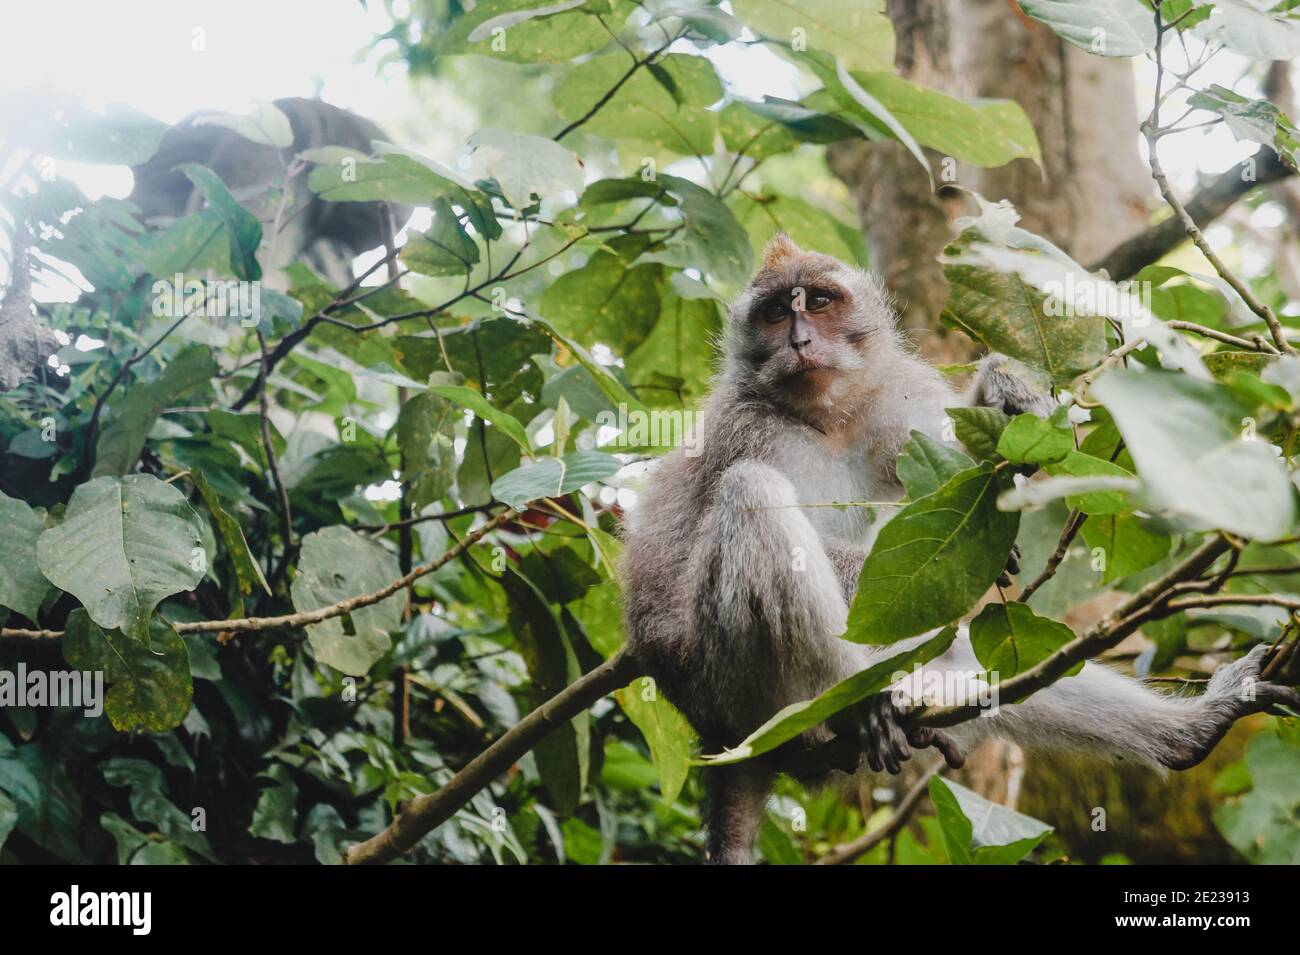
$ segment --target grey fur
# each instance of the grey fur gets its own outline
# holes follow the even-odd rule
[[[811,697],[903,646],[872,648],[839,639],[861,567],[878,530],[859,508],[798,508],[827,501],[896,500],[902,495],[893,464],[913,428],[941,438],[946,408],[975,399],[1009,410],[1050,411],[1050,399],[1025,390],[1019,379],[1001,370],[998,358],[984,362],[966,396],[956,395],[941,375],[904,345],[879,286],[871,276],[824,255],[805,253],[779,238],[752,284],[734,301],[724,338],[723,363],[702,413],[700,440],[692,456],[677,450],[662,460],[629,518],[622,570],[630,645],[667,698],[687,716],[711,752],[736,743],[782,707]],[[965,747],[994,732],[1030,745],[1056,745],[1127,754],[1158,765],[1181,767],[1200,761],[1236,718],[1279,698],[1275,687],[1248,701],[1240,690],[1259,673],[1257,653],[1221,670],[1200,699],[1161,695],[1107,668],[1096,664],[991,717],[975,719],[951,731]],[[771,770],[755,762],[710,771],[709,860],[724,863],[748,862],[771,781]],[[793,322],[788,348],[754,322],[750,312],[774,289],[831,285],[846,295],[834,313],[844,322],[837,338],[796,339]],[[796,352],[834,366],[824,394],[793,400],[781,375]],[[980,672],[965,636],[928,668]],[[809,739],[825,739],[829,731],[819,727]]]

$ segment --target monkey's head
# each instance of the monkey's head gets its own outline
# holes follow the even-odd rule
[[[724,346],[727,372],[747,388],[800,414],[818,418],[863,390],[873,349],[885,347],[894,340],[893,319],[883,292],[872,276],[831,256],[800,249],[787,235],[779,234],[768,243],[758,273],[732,304]]]

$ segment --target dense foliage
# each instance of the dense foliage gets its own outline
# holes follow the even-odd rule
[[[852,219],[794,185],[829,141],[901,141],[928,176],[931,154],[982,167],[1039,158],[1033,129],[1014,102],[958,100],[894,75],[894,33],[879,4],[854,0],[732,0],[728,6],[600,0],[483,0],[473,5],[432,3],[392,31],[417,71],[467,57],[524,64],[531,81],[551,83],[550,136],[486,127],[471,138],[472,169],[456,170],[394,143],[286,157],[284,176],[262,197],[235,197],[209,168],[184,167],[206,203],[167,227],[147,227],[128,201],[87,198],[58,175],[20,175],[0,203],[9,251],[0,338],[0,669],[102,671],[109,688],[103,714],[6,702],[0,722],[0,843],[7,861],[217,862],[338,860],[345,846],[383,831],[403,803],[435,790],[525,713],[619,650],[621,632],[616,564],[623,489],[674,441],[708,384],[725,300],[749,279],[757,251],[779,229],[804,246],[868,265]],[[1132,594],[1165,578],[1179,589],[1144,604],[1142,675],[1168,673],[1189,652],[1232,656],[1262,640],[1294,649],[1300,578],[1295,476],[1300,364],[1283,332],[1300,325],[1275,287],[1152,264],[1134,296],[1017,226],[1013,208],[982,199],[945,257],[952,294],[941,320],[1013,359],[1017,371],[1063,399],[1051,420],[963,410],[952,423],[969,456],[916,435],[898,463],[908,494],[865,567],[847,638],[884,645],[958,620],[994,583],[1018,540],[1029,592],[983,608],[971,627],[980,661],[1006,681],[1044,666],[1058,679],[1124,635],[1104,630],[1072,657],[1065,611],[1108,590]],[[690,727],[640,678],[561,727],[418,844],[411,862],[697,861],[701,853],[700,782]],[[1021,2],[1022,10],[1099,56],[1182,55],[1181,30],[1260,59],[1300,55],[1300,16],[1236,1],[1167,0],[1158,18],[1142,0]],[[333,288],[301,263],[257,286],[256,308],[240,308],[284,219],[261,221],[245,208],[286,202],[294,176],[329,203],[388,202],[426,209],[426,227],[349,289]],[[1300,735],[1293,720],[1276,719],[1222,783],[1221,831],[1250,860],[1293,860],[1300,851]],[[938,778],[929,783],[936,814],[862,860],[1004,862],[1066,854],[1045,826]],[[50,159],[138,165],[154,154],[165,127],[140,113],[67,110],[0,144],[39,172]],[[833,792],[810,795],[786,781],[759,842],[769,862],[804,862],[871,826]],[[763,44],[821,83],[802,101],[746,101],[723,87],[710,48]],[[1296,128],[1270,104],[1208,86],[1192,105],[1295,164]],[[723,762],[760,754],[885,685],[901,659],[775,718]],[[252,116],[216,119],[254,142],[287,147],[288,120],[269,105]],[[86,292],[72,304],[32,304],[32,274],[84,276]],[[1223,544],[1213,563],[1182,580],[1177,568],[1206,542]],[[1145,130],[1152,144],[1167,131],[1157,109]],[[938,653],[950,629],[915,654]]]

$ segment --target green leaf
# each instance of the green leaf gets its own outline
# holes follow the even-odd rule
[[[985,407],[962,408],[946,408],[947,413],[953,421],[956,436],[978,460],[994,460],[998,454],[998,446],[1003,432],[1012,420],[1003,412],[997,409]]]
[[[855,85],[922,146],[979,167],[997,167],[1019,158],[1029,158],[1041,164],[1040,148],[1032,126],[1019,104],[1009,100],[981,100],[966,102],[911,82],[891,72],[853,72],[851,77]],[[869,111],[861,117],[869,121],[875,118]]]
[[[7,839],[17,824],[18,820],[18,811],[17,804],[2,791],[0,791],[0,849],[2,849]]]
[[[189,476],[202,497],[211,514],[228,553],[238,581],[240,592],[246,596],[252,593],[255,585],[259,586],[268,594],[272,594],[260,565],[249,549],[240,524],[222,505],[220,498],[202,472],[192,470]]]
[[[1067,41],[1087,51],[1101,56],[1118,57],[1139,56],[1153,49],[1156,43],[1156,30],[1153,11],[1138,0],[1020,0],[1020,8],[1026,16],[1046,24]]]
[[[597,251],[582,268],[567,272],[543,292],[540,304],[541,312],[566,334],[590,344],[605,343],[618,354],[627,354],[646,338],[660,315],[664,268],[656,264],[627,265],[620,257],[609,252]]]
[[[1047,297],[1015,273],[995,271],[981,266],[949,264],[943,268],[950,285],[949,298],[940,317],[944,324],[963,331],[992,350],[1016,359],[1047,374],[1053,385],[1066,385],[1083,372],[1096,366],[1107,353],[1105,320],[1099,317],[1049,314]]]
[[[438,395],[472,411],[479,417],[499,429],[525,452],[530,452],[531,448],[523,425],[511,415],[492,406],[482,394],[470,388],[452,385],[432,385],[428,392]]]
[[[973,650],[986,671],[1002,680],[1008,679],[1035,666],[1074,638],[1073,632],[1065,625],[1049,618],[1037,615],[1030,607],[1021,603],[991,603],[970,623],[970,639]],[[1072,675],[1082,669],[1081,662],[1066,675]]]
[[[1145,497],[1153,506],[1187,518],[1201,527],[1223,529],[1252,539],[1273,540],[1289,534],[1295,522],[1294,491],[1287,470],[1265,440],[1254,438],[1252,408],[1240,402],[1228,387],[1175,372],[1119,369],[1106,373],[1092,386],[1091,393],[1109,409],[1135,461]]]
[[[349,598],[378,591],[402,576],[397,557],[376,541],[365,538],[345,527],[335,525],[303,537],[297,572],[291,587],[294,608],[300,612],[321,609]],[[362,676],[392,647],[390,634],[400,628],[404,594],[400,591],[376,604],[356,609],[347,614],[307,626],[308,638],[318,661],[351,676]]]
[[[1132,515],[1095,515],[1089,517],[1081,527],[1082,535],[1090,550],[1101,550],[1105,558],[1103,583],[1108,583],[1145,569],[1164,559],[1171,549],[1172,540],[1169,535],[1148,532],[1140,519]]]
[[[261,277],[261,268],[256,257],[262,237],[262,227],[257,218],[237,202],[217,175],[203,165],[186,163],[177,167],[196,186],[206,199],[210,208],[220,216],[229,240],[231,269],[235,276],[243,281],[258,281]]]
[[[1189,106],[1210,111],[1222,117],[1225,123],[1236,139],[1267,145],[1294,166],[1296,161],[1296,151],[1300,143],[1300,133],[1288,117],[1269,101],[1262,99],[1249,99],[1217,84],[1211,84],[1209,89],[1196,92],[1187,101]]]
[[[1300,745],[1284,739],[1277,733],[1266,730],[1258,733],[1251,739],[1246,749],[1245,762],[1253,787],[1250,792],[1218,807],[1214,813],[1215,823],[1226,839],[1250,862],[1256,864],[1300,864],[1300,792],[1294,784],[1300,776]]]
[[[935,775],[928,786],[950,862],[961,865],[980,864],[1008,865],[1020,861],[1052,830],[1051,826],[991,801],[956,783]]]
[[[624,81],[629,69],[628,57],[621,52],[595,57],[572,68],[553,95],[556,112],[567,123],[584,118],[617,85],[617,92],[580,127],[585,132],[621,142],[630,141],[659,147],[679,155],[710,155],[716,126],[716,114],[706,108],[723,97],[722,87],[712,63],[705,57],[671,53],[658,59],[658,76],[668,78],[674,91],[649,71],[637,71]]]
[[[850,610],[846,638],[859,643],[888,644],[947,624],[971,608],[1003,571],[1016,536],[1020,515],[997,510],[997,492],[1010,484],[1010,476],[996,474],[990,464],[984,463],[956,474],[936,491],[906,506],[882,529],[862,569],[857,593]]]
[[[1133,483],[1123,487],[1137,490],[1132,473],[1109,461],[1078,451],[1070,451],[1060,461],[1049,463],[1045,468],[1046,472],[1053,477],[1080,479],[1100,478]],[[1088,515],[1109,515],[1123,513],[1133,510],[1125,490],[1089,490],[1082,492],[1077,488],[1064,496],[1068,505]],[[1042,485],[1048,482],[1034,482]]]
[[[128,787],[130,791],[129,803],[132,817],[140,822],[149,824],[151,828],[174,843],[192,851],[210,861],[216,861],[206,837],[200,832],[194,831],[192,817],[169,800],[165,794],[167,787],[161,770],[156,766],[141,759],[114,757],[103,763],[103,779],[109,786]]]
[[[649,747],[654,764],[658,771],[661,794],[665,804],[672,805],[676,800],[688,776],[692,754],[697,744],[695,732],[683,715],[665,699],[641,686],[649,678],[640,678],[614,695],[627,716],[641,731]]]
[[[1293,10],[1294,4],[1287,2],[1273,4],[1273,10],[1260,9],[1268,4],[1256,3],[1252,0],[1215,0],[1209,21],[1197,30],[1198,35],[1210,40],[1221,41],[1232,51],[1252,59],[1290,61],[1300,56],[1300,23]]]
[[[997,453],[1013,464],[1044,464],[1060,460],[1074,449],[1073,433],[1069,427],[1062,427],[1032,414],[1020,414],[1013,419],[998,438]]]
[[[146,163],[154,154],[168,128],[165,124],[141,112],[119,105],[111,106],[101,115],[72,104],[60,109],[58,120],[40,139],[40,151],[57,158],[89,163],[136,165]]]
[[[438,54],[478,54],[485,57],[523,63],[564,63],[577,56],[596,51],[610,42],[609,31],[595,18],[561,0],[481,0],[476,3],[462,7],[465,12],[452,21],[450,27],[434,35],[434,48]],[[616,29],[621,21],[607,16],[605,23],[611,29]]]
[[[918,665],[923,664],[943,653],[955,639],[956,629],[948,627],[913,649],[892,656],[839,682],[813,699],[788,705],[773,716],[738,745],[721,754],[703,755],[698,762],[702,765],[715,766],[735,763],[761,755],[819,725],[835,714],[880,692]]]
[[[825,51],[851,69],[874,70],[892,70],[894,66],[894,30],[885,14],[883,0],[733,0],[732,10],[751,30],[763,37],[788,45],[797,38],[807,49]]]
[[[414,271],[427,275],[463,275],[469,272],[479,260],[479,248],[467,234],[448,200],[440,196],[433,200],[434,224],[424,235],[411,236],[401,252],[402,261]]]
[[[685,221],[685,232],[681,237],[671,241],[663,251],[649,255],[644,258],[681,268],[695,268],[731,286],[741,287],[749,280],[753,265],[753,253],[746,233],[728,207],[709,191],[687,180],[661,173],[659,180],[661,185],[680,202],[680,210]]]
[[[550,139],[516,132],[485,128],[474,133],[468,141],[478,168],[486,175],[496,179],[503,196],[517,210],[527,209],[532,203],[532,195],[539,198],[560,197],[568,190],[576,194],[582,193],[584,179],[583,164],[576,154]]]
[[[135,470],[148,436],[165,408],[207,384],[220,370],[209,348],[197,344],[183,351],[170,361],[156,382],[134,384],[110,404],[111,415],[97,438],[93,477],[123,475]]]
[[[62,644],[64,658],[75,670],[102,671],[110,688],[103,708],[115,729],[122,732],[166,732],[180,725],[190,710],[193,690],[188,651],[185,642],[160,616],[151,621],[151,637],[148,646],[115,630],[106,631],[94,623],[82,608],[78,608],[69,615]]]
[[[247,114],[220,113],[210,112],[196,117],[193,121],[195,126],[211,125],[230,129],[251,142],[280,149],[288,149],[293,146],[294,134],[288,115],[272,102],[262,101],[255,104]]]
[[[510,602],[509,625],[517,640],[533,683],[531,696],[535,705],[540,705],[578,678],[581,672],[568,635],[559,617],[531,581],[509,566],[500,580]],[[590,716],[585,711],[550,733],[534,751],[540,775],[557,811],[567,814],[575,809],[588,782]]]
[[[457,406],[437,394],[423,392],[407,400],[402,406],[394,427],[397,443],[402,455],[401,479],[410,482],[409,504],[417,510],[443,497],[450,488],[455,476],[454,426]]]
[[[738,190],[728,201],[728,206],[749,235],[752,249],[761,250],[776,233],[783,232],[803,249],[825,253],[849,263],[862,261],[862,251],[843,233],[856,230],[856,225],[848,230],[829,212],[802,199],[768,191],[764,195]]]
[[[37,539],[45,529],[45,523],[26,502],[9,496],[0,490],[0,537],[5,543],[0,549],[0,607],[18,612],[35,625],[40,607],[49,589],[49,583],[38,569],[36,558]]]
[[[298,789],[284,766],[275,764],[259,777],[272,780],[274,785],[261,791],[248,832],[256,837],[289,845],[296,841],[294,831],[297,814],[296,807]]]
[[[43,532],[37,543],[37,564],[49,582],[79,599],[94,622],[106,629],[119,629],[132,638],[148,644],[150,615],[161,600],[173,594],[194,589],[206,571],[200,518],[178,490],[150,475],[138,474],[123,478],[101,477],[75,488],[62,523]]]
[[[621,461],[611,455],[596,451],[576,451],[557,459],[553,457],[543,458],[509,472],[496,479],[491,486],[493,496],[516,509],[523,509],[529,502],[548,497],[560,497],[584,486],[611,476],[623,466]]]
[[[974,465],[973,461],[963,453],[934,439],[920,431],[913,430],[896,463],[897,476],[906,490],[910,500],[915,501],[936,490],[956,474]]]

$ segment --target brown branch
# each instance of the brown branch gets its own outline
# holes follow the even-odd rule
[[[411,849],[426,835],[467,804],[471,798],[526,754],[548,734],[609,693],[626,685],[639,674],[640,668],[628,650],[622,650],[580,678],[526,716],[462,769],[446,784],[434,793],[420,796],[410,802],[385,830],[365,841],[348,848],[341,859],[344,864],[380,864],[391,861]]]
[[[378,603],[408,587],[412,582],[437,570],[459,556],[488,533],[517,517],[517,512],[511,509],[497,515],[479,527],[471,531],[459,542],[433,561],[416,567],[407,574],[373,593],[356,596],[315,610],[270,617],[252,617],[175,623],[172,628],[179,633],[210,632],[247,632],[278,628],[294,628],[321,622],[348,614],[355,610]],[[37,631],[7,628],[0,631],[0,637],[31,638],[57,638],[63,635],[62,631]]]
[[[1055,574],[1063,560],[1070,546],[1087,516],[1077,509],[1072,511],[1058,539],[1057,547],[1049,557],[1044,568],[1037,577],[1023,589],[1017,599],[1021,602],[1027,603],[1031,596]]]
[[[1148,147],[1148,163],[1161,194],[1188,236],[1211,264],[1220,277],[1232,287],[1252,311],[1265,322],[1278,349],[1284,354],[1292,355],[1297,353],[1286,338],[1282,325],[1270,306],[1262,300],[1226,266],[1211,246],[1191,215],[1175,194],[1158,158],[1158,142],[1165,130],[1161,129],[1159,118],[1161,99],[1161,87],[1164,74],[1162,43],[1166,29],[1157,4],[1154,10],[1157,33],[1155,52],[1157,70],[1155,85],[1154,104],[1150,114],[1140,127],[1146,139]]]
[[[948,769],[942,761],[925,772],[901,799],[890,818],[882,825],[863,834],[850,842],[838,845],[825,855],[815,861],[815,865],[839,865],[849,863],[870,851],[876,846],[898,834],[906,824],[927,793],[930,779]]]
[[[1199,191],[1184,207],[1195,227],[1203,228],[1223,214],[1235,203],[1257,187],[1284,180],[1295,174],[1296,170],[1285,164],[1270,147],[1262,147],[1249,161],[1254,164],[1255,176],[1253,180],[1246,180],[1237,166],[1224,172]],[[1171,216],[1121,243],[1088,267],[1089,271],[1104,270],[1113,281],[1130,279],[1145,267],[1158,261],[1188,239],[1185,223],[1178,216]]]

